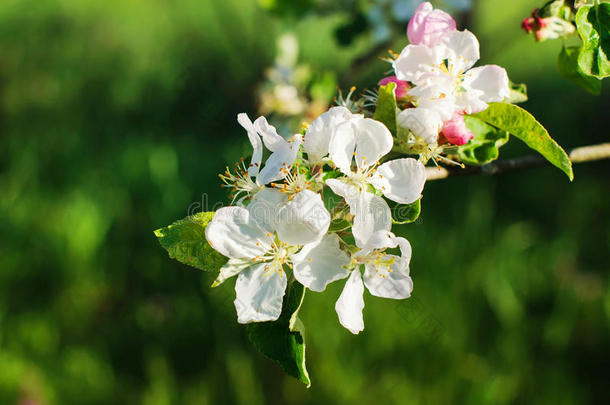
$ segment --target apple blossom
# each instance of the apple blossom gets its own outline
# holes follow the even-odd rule
[[[211,247],[230,260],[222,267],[214,285],[218,285],[228,278],[238,274],[235,287],[236,293],[235,303],[239,323],[259,322],[276,320],[281,313],[282,301],[287,283],[283,265],[300,265],[302,257],[293,255],[304,245],[315,244],[323,238],[329,228],[330,216],[323,204],[320,195],[307,190],[296,195],[289,201],[277,190],[265,188],[254,196],[247,208],[238,206],[225,207],[218,210],[206,229],[206,238]],[[329,254],[339,258],[342,253],[338,248]],[[309,248],[309,257],[316,257],[318,250]],[[329,248],[319,253],[328,255]]]
[[[402,99],[407,97],[407,93],[410,87],[406,81],[400,80],[395,76],[389,76],[382,79],[378,81],[378,86],[384,86],[390,83],[395,83],[396,85],[394,92],[396,99]]]
[[[474,134],[469,130],[466,127],[463,115],[456,112],[450,121],[446,121],[443,127],[442,133],[447,140],[451,143],[455,145],[463,145],[467,143],[474,138]]]
[[[456,30],[456,21],[447,13],[438,9],[434,9],[430,2],[422,2],[419,6],[408,24],[407,31],[408,40],[412,44],[420,44],[428,46],[432,46],[438,44],[443,36],[448,32]]]

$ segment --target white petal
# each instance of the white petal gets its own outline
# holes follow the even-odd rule
[[[479,43],[475,35],[468,30],[460,31],[455,30],[448,33],[443,37],[442,41],[447,48],[448,53],[444,56],[449,59],[450,71],[455,74],[464,72],[475,64],[480,59],[479,47]]]
[[[285,293],[287,282],[287,278],[283,271],[279,272],[272,269],[265,270],[267,264],[260,263],[240,273],[235,284],[236,298],[234,302],[236,309],[239,323],[244,323],[273,321],[278,319],[281,313],[283,297]]]
[[[248,174],[251,176],[256,176],[259,170],[262,158],[262,142],[253,125],[246,113],[239,113],[238,116],[238,122],[246,129],[248,137],[253,148],[253,153],[250,165],[248,169]]]
[[[362,246],[362,249],[354,254],[354,257],[362,257],[367,255],[376,249],[381,250],[398,246],[397,237],[393,233],[388,230],[380,230],[373,233],[368,239],[366,244]]]
[[[345,278],[349,275],[349,271],[343,267],[348,265],[350,260],[346,253],[339,248],[339,237],[335,234],[328,234],[320,241],[316,243],[305,245],[300,252],[291,257],[293,265],[293,273],[296,279],[302,284],[313,291],[320,292],[324,290],[328,284],[334,281]]]
[[[251,218],[255,220],[261,228],[267,232],[274,232],[276,228],[277,218],[277,212],[282,205],[287,201],[287,196],[276,189],[267,187],[264,188],[253,196],[251,201],[247,208],[250,214]]]
[[[473,89],[483,92],[479,99],[487,103],[492,102],[500,102],[510,95],[509,82],[508,76],[505,69],[495,65],[487,65],[469,70],[464,76],[463,86],[466,90]]]
[[[350,120],[338,125],[335,129],[329,144],[329,155],[331,160],[334,164],[343,174],[351,174],[351,165],[356,143],[356,134],[352,120]]]
[[[220,270],[218,275],[214,282],[213,281],[212,287],[216,287],[223,283],[224,281],[233,276],[250,267],[256,263],[248,259],[230,259]]]
[[[355,117],[361,117],[361,115],[352,114],[348,109],[342,106],[338,106],[330,109],[316,118],[308,128],[305,134],[304,148],[307,153],[310,162],[318,162],[329,153],[329,144],[334,131],[338,125]]]
[[[362,311],[364,307],[364,301],[363,296],[364,288],[359,268],[355,269],[349,277],[341,294],[335,305],[335,309],[338,315],[339,322],[353,334],[357,334],[364,329],[364,324]]]
[[[421,138],[428,144],[433,144],[437,142],[438,135],[442,128],[443,122],[438,112],[432,109],[424,108],[408,108],[400,113],[397,119],[398,123],[401,127],[409,129],[414,135]]]
[[[261,136],[265,145],[270,151],[275,152],[287,146],[287,141],[277,133],[277,131],[275,127],[269,124],[263,115],[255,120],[253,125],[256,130]]]
[[[353,186],[346,183],[338,179],[330,179],[325,182],[331,189],[335,193],[343,197],[350,208],[350,212],[354,217],[352,230],[357,246],[364,247],[368,240],[376,231],[385,230],[389,231],[391,228],[391,212],[389,207],[384,199],[374,194],[367,191],[360,191]]]
[[[392,134],[385,125],[378,121],[371,119],[363,119],[357,121],[354,125],[356,129],[356,140],[355,157],[358,168],[366,168],[376,163],[382,157],[391,151],[393,144]]]
[[[403,204],[410,204],[416,201],[420,198],[426,179],[426,173],[424,165],[418,160],[411,158],[403,158],[387,162],[378,167],[370,181],[377,189],[382,191],[385,197],[398,203]]]
[[[413,282],[409,275],[408,263],[402,261],[400,257],[386,254],[378,260],[392,263],[388,266],[381,264],[377,265],[369,264],[365,265],[364,283],[371,294],[378,297],[396,299],[404,299],[409,297],[413,289]]]
[[[301,142],[297,139],[295,142],[288,143],[271,154],[265,163],[265,165],[257,177],[257,184],[261,185],[265,185],[284,178],[292,167],[296,158]]]
[[[318,241],[327,231],[330,224],[330,215],[326,209],[320,195],[309,190],[305,190],[295,195],[289,202],[282,206],[278,212],[277,233],[279,238],[282,242],[294,245],[302,245]]]
[[[250,217],[248,210],[242,207],[223,207],[218,210],[206,228],[206,238],[209,244],[221,254],[230,258],[239,259],[251,259],[262,254],[270,248],[271,239],[269,238],[264,230],[260,228],[254,219]]]
[[[442,61],[442,56],[439,52],[439,47],[429,47],[425,45],[408,45],[403,50],[399,56],[395,61],[393,65],[397,77],[401,80],[417,83],[421,76],[426,73],[439,71],[439,67]]]
[[[338,179],[329,179],[324,182],[331,188],[334,193],[344,198],[346,202],[350,208],[350,212],[353,216],[356,213],[357,201],[360,196],[360,191],[354,186],[349,184],[342,180]]]
[[[352,232],[357,246],[361,247],[365,246],[368,241],[374,233],[381,230],[385,230],[389,231],[391,228],[391,211],[386,201],[382,198],[370,192],[362,191],[353,206],[350,206],[354,212],[354,220],[352,228]]]

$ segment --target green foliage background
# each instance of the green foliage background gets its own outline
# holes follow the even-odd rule
[[[0,7],[0,404],[304,404],[308,403],[483,404],[609,404],[610,316],[610,185],[608,161],[576,166],[574,183],[553,167],[493,177],[455,178],[426,185],[421,219],[398,230],[414,245],[412,267],[415,289],[411,300],[397,302],[366,296],[365,332],[354,337],[339,325],[333,307],[342,287],[338,282],[324,294],[307,293],[301,315],[307,327],[307,358],[313,388],[307,389],[257,352],[248,342],[246,329],[236,323],[231,281],[211,290],[214,276],[170,260],[151,231],[227,199],[215,175],[247,152],[247,141],[234,119],[241,110],[256,115],[255,87],[274,58],[273,40],[286,28],[295,29],[302,45],[301,59],[316,69],[334,70],[343,86],[371,87],[388,66],[374,60],[364,69],[347,71],[356,58],[375,45],[369,35],[360,35],[347,47],[340,47],[332,34],[354,18],[346,11],[306,16],[267,13],[254,0],[185,0],[170,2],[147,0],[3,0]],[[560,77],[555,64],[561,43],[554,41],[536,44],[519,30],[519,23],[536,5],[529,1],[479,0],[471,13],[460,17],[481,40],[483,62],[505,65],[514,81],[528,83],[531,102],[524,104],[565,148],[609,140],[607,82],[600,97],[591,96]],[[504,158],[530,152],[515,139],[501,150]],[[394,51],[405,45],[404,27],[396,30]]]

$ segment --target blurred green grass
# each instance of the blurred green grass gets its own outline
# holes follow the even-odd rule
[[[577,166],[572,185],[552,167],[490,177],[459,178],[427,184],[420,222],[399,229],[415,248],[411,267],[416,289],[411,300],[397,302],[366,296],[365,332],[355,337],[339,326],[333,306],[342,286],[338,282],[323,294],[308,293],[302,313],[307,330],[309,368],[313,386],[308,391],[255,351],[235,319],[232,282],[210,290],[213,277],[169,260],[151,231],[185,216],[197,204],[227,202],[215,174],[247,152],[246,139],[234,119],[238,112],[256,113],[256,87],[274,56],[273,41],[284,29],[294,29],[301,41],[301,60],[316,69],[334,70],[342,78],[354,60],[374,44],[365,36],[341,49],[332,38],[334,29],[348,17],[344,14],[290,20],[268,15],[253,1],[65,1],[4,0],[0,6],[0,251],[0,404],[207,404],[319,403],[500,404],[598,404],[610,402],[608,363],[610,357],[609,216],[610,164],[603,162]],[[602,97],[592,97],[560,78],[554,65],[560,43],[535,44],[519,30],[520,19],[531,11],[535,1],[478,1],[468,27],[480,37],[483,62],[505,65],[514,81],[528,83],[531,100],[525,105],[565,148],[607,141],[608,84]],[[360,88],[373,86],[388,65],[374,61],[355,82]],[[502,152],[504,157],[530,153],[516,139]],[[394,50],[406,43],[397,31]]]

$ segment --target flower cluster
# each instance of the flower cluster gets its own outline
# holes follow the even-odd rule
[[[286,140],[262,116],[253,122],[244,114],[238,115],[238,121],[245,129],[253,148],[253,157],[249,166],[221,176],[224,182],[233,189],[235,205],[219,209],[206,229],[206,237],[210,245],[230,260],[221,269],[215,285],[238,273],[235,303],[240,323],[271,321],[279,317],[287,284],[286,270],[290,270],[296,280],[312,291],[323,291],[330,282],[349,278],[336,306],[341,324],[356,334],[364,328],[362,317],[364,284],[375,296],[398,299],[409,297],[412,287],[409,269],[411,250],[407,240],[391,233],[392,220],[389,205],[383,197],[401,204],[415,203],[421,196],[426,176],[423,164],[412,157],[379,162],[392,150],[393,136],[381,122],[350,112],[346,107],[336,106],[319,116],[303,133]],[[331,190],[337,197],[334,202],[323,202],[324,189]],[[341,230],[331,230],[331,223],[345,223]],[[385,250],[398,247],[401,254],[390,254]],[[270,154],[263,166],[263,146]],[[360,272],[364,266],[364,279]]]
[[[398,115],[398,124],[409,130],[415,137],[413,144],[423,146],[434,156],[439,144],[447,142],[454,145],[463,145],[473,138],[473,134],[465,128],[463,114],[472,114],[485,110],[490,102],[501,102],[510,95],[509,80],[505,69],[494,65],[489,65],[472,68],[480,58],[478,41],[474,34],[466,30],[460,31],[456,29],[456,24],[452,17],[443,11],[434,9],[428,2],[421,4],[408,26],[407,33],[410,43],[393,61],[396,80],[410,83],[408,91],[401,93],[407,98],[413,108],[407,108]]]
[[[425,162],[441,156],[445,145],[463,145],[473,137],[466,127],[463,116],[484,110],[490,102],[501,101],[509,96],[509,81],[505,70],[497,66],[472,67],[479,58],[479,43],[471,31],[457,31],[455,21],[447,14],[423,2],[410,22],[407,31],[410,44],[392,59],[395,76],[383,79],[380,84],[396,83],[394,93],[401,109],[397,115],[398,130],[395,135],[360,104],[341,99],[344,105],[333,107],[319,116],[299,133],[285,139],[263,116],[252,122],[246,114],[238,114],[238,121],[245,130],[252,147],[252,159],[248,166],[242,162],[233,172],[229,170],[220,177],[233,194],[233,205],[218,210],[206,229],[206,239],[215,250],[230,259],[221,269],[215,286],[237,274],[235,303],[239,323],[272,321],[279,319],[289,277],[312,291],[321,292],[332,282],[348,279],[335,306],[340,323],[354,334],[363,330],[364,286],[374,296],[395,299],[409,298],[413,288],[409,267],[411,247],[407,240],[392,233],[392,218],[390,204],[414,204],[420,200],[426,179]],[[408,156],[390,159],[392,150]]]

